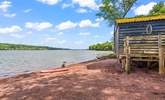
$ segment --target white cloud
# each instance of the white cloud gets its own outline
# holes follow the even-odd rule
[[[112,31],[109,33],[112,35],[115,33]]]
[[[101,18],[97,18],[95,21],[100,23],[101,22],[104,20],[102,17]]]
[[[63,9],[70,7],[73,7],[73,4],[71,4],[63,3],[62,6]]]
[[[36,0],[44,4],[53,5],[57,4],[59,1],[60,0]]]
[[[4,16],[10,18],[12,18],[16,16],[16,13],[5,13]]]
[[[142,5],[134,9],[135,16],[136,15],[147,15],[148,14],[151,9],[152,11],[153,6],[157,4],[156,2],[151,2],[145,5]]]
[[[5,0],[2,2],[0,2],[0,10],[4,13],[2,15],[5,17],[12,18],[16,16],[16,13],[8,13],[8,9],[12,6],[11,4],[12,2]]]
[[[65,21],[67,22],[63,22],[56,26],[57,29],[59,30],[63,30],[75,28],[77,25],[77,23],[74,23],[70,21]]]
[[[19,26],[13,25],[15,26],[7,27],[0,27],[0,33],[2,34],[15,33],[22,31],[22,28]]]
[[[87,10],[83,8],[80,8],[75,11],[78,13],[87,13],[88,11]]]
[[[27,13],[28,13],[32,11],[32,9],[27,9],[22,12]]]
[[[80,7],[87,7],[94,10],[98,9],[98,7],[95,1],[96,0],[72,0],[72,3],[75,4],[79,4]]]
[[[82,20],[79,25],[80,27],[80,28],[93,27],[99,27],[99,23],[97,22],[98,23],[93,23],[88,19],[86,20]]]
[[[2,12],[7,12],[9,7],[11,7],[12,6],[10,1],[4,1],[0,3],[0,10],[4,11]]]
[[[56,34],[59,35],[59,36],[65,34],[63,32],[60,32]]]
[[[50,28],[54,25],[50,24],[52,23],[46,22],[37,23],[39,22],[34,23],[32,22],[27,22],[26,24],[25,22],[25,27],[29,29],[33,29],[39,31]]]
[[[88,32],[83,32],[85,33],[79,33],[79,35],[86,36],[90,35],[92,33]]]

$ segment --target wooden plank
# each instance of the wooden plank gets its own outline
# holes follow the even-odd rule
[[[131,53],[134,52],[138,52],[138,51],[143,53],[150,52],[156,52],[157,54],[158,50],[159,49],[130,49]]]
[[[115,47],[116,49],[115,50],[118,58],[119,54],[119,31],[120,27],[117,25],[116,29],[115,40],[116,40],[115,43]]]
[[[149,46],[147,47],[152,46],[157,46],[157,44],[130,44],[130,47],[134,47],[132,46],[136,47],[140,47]]]
[[[159,53],[157,52],[153,52],[149,51],[151,52],[143,51],[141,51],[137,52],[139,51],[135,52],[137,51],[133,52],[131,51],[132,56],[134,54],[139,54],[144,55],[142,54],[146,55],[149,54],[147,55],[151,54],[151,55],[155,54],[155,55]]]
[[[164,48],[165,50],[165,35],[147,35],[145,36],[126,36],[126,39],[123,39],[124,48],[121,48],[120,49],[121,54],[125,54],[124,55],[126,59],[125,60],[125,70],[128,74],[130,71],[130,67],[131,69],[130,64],[131,60],[134,61],[148,61],[146,62],[155,61],[159,61],[159,72],[160,74],[165,73],[165,66],[164,61],[165,53]],[[119,46],[121,47],[121,46],[123,47],[120,43]],[[144,57],[146,58],[143,58]]]
[[[159,51],[159,74],[164,74],[165,73],[165,69],[164,66],[165,68],[164,63],[164,54],[162,53],[164,53],[161,43],[162,43],[161,39],[161,35],[158,35],[158,39],[159,43],[158,41]]]
[[[148,35],[144,36],[131,36],[130,35],[129,40],[156,40],[157,42],[157,36],[155,35]]]
[[[158,54],[130,54],[130,57],[157,57],[158,59]]]
[[[130,50],[129,45],[129,37],[127,35],[125,43],[125,48],[126,52],[125,50],[126,55],[125,68],[126,73],[129,74],[130,72],[130,52],[129,48]]]
[[[146,33],[146,30],[132,30],[128,31],[120,31],[121,35],[122,34],[135,33]],[[151,31],[156,32],[165,32],[165,29],[163,28],[161,29],[154,29]]]
[[[142,46],[138,46],[134,45],[136,46],[130,46],[132,50],[133,49],[157,49],[158,51],[158,46],[153,46],[155,45],[151,46],[146,46],[140,45]]]
[[[143,27],[137,28],[138,27],[134,27],[132,28],[128,28],[120,29],[120,31],[124,31],[137,30],[145,30],[147,28]]]
[[[134,58],[130,60],[135,61],[160,61],[157,59],[142,59],[138,58]]]
[[[145,27],[149,24],[151,24],[153,27],[158,26],[164,26],[165,25],[165,21],[163,20],[159,21],[154,21],[142,22],[138,23],[140,22],[132,23],[126,23],[120,24],[120,25],[122,29],[134,27]]]

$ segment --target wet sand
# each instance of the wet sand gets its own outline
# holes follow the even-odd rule
[[[146,72],[144,69],[136,68],[135,71],[128,75],[121,70],[121,66],[116,59],[106,59],[108,60],[95,61],[77,64],[71,65],[66,68],[45,70],[40,72],[36,72],[29,74],[25,74],[12,77],[8,78],[4,78],[0,79],[0,100],[165,100],[165,76],[159,74],[155,71],[151,71]]]

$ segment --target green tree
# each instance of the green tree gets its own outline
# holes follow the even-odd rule
[[[165,14],[165,4],[162,0],[161,2],[157,3],[149,13],[149,15],[158,15]]]
[[[108,21],[110,25],[113,25],[116,18],[124,18],[133,5],[137,0],[102,0],[102,4],[99,9],[101,10],[99,11],[101,12],[97,13],[97,16],[101,17]]]
[[[94,44],[94,45],[89,46],[89,50],[99,50],[104,51],[113,50],[114,45],[113,47],[114,44],[112,42],[106,41],[108,42]]]

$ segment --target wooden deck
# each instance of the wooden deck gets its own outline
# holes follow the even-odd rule
[[[129,73],[131,68],[131,62],[133,61],[137,62],[136,61],[155,62],[159,62],[159,73],[161,74],[165,73],[165,66],[164,62],[165,58],[165,35],[158,34],[160,35],[153,35],[137,36],[126,36],[126,38],[124,40],[124,48],[123,52],[119,55],[120,60],[121,58],[122,65],[126,72]]]

